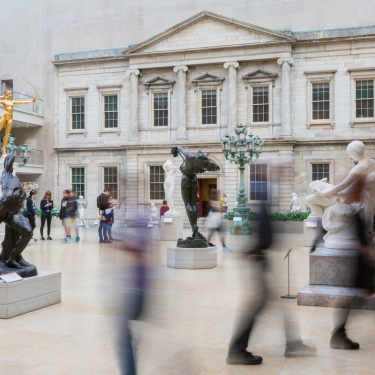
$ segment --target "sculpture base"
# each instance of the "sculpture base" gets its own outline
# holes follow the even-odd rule
[[[0,263],[0,275],[8,273],[13,272],[17,274],[23,278],[27,278],[37,276],[38,274],[37,269],[35,266],[24,261],[19,263],[25,268],[20,269],[7,267],[1,260]]]
[[[248,225],[235,225],[231,227],[230,232],[231,234],[236,235],[251,235],[252,233],[252,227]]]
[[[358,297],[362,294],[368,291],[351,287],[350,287],[319,285],[310,285],[306,284],[299,292],[297,296],[297,301],[298,305],[343,308],[350,306],[355,309],[362,309],[375,310],[375,294],[369,298],[360,298],[353,300],[353,297]],[[350,304],[352,300],[352,304]]]
[[[209,245],[205,236],[203,236],[200,232],[196,231],[198,232],[193,233],[192,237],[187,237],[185,240],[181,238],[177,240],[177,247],[182,248],[188,248],[192,249],[201,248],[207,248]]]
[[[29,312],[61,302],[61,272],[56,272],[40,271],[39,275],[34,277],[30,277],[26,279],[11,283],[0,282],[0,318],[5,319],[9,318]]]
[[[180,216],[166,216],[165,214],[165,216],[161,218],[161,223],[160,240],[165,241],[172,241],[177,240],[183,236],[183,218]],[[164,220],[167,219],[166,221]]]
[[[217,266],[217,250],[216,246],[211,246],[204,248],[182,248],[175,246],[168,246],[167,249],[167,266],[172,268],[181,269],[208,269],[213,268]]]

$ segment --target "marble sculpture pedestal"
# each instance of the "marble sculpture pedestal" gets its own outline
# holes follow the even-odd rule
[[[181,269],[206,269],[213,268],[217,266],[217,250],[216,246],[212,246],[205,248],[182,248],[175,246],[167,246],[167,266],[172,268]]]
[[[11,283],[6,283],[0,280],[0,318],[5,319],[10,318],[61,302],[61,272],[56,272],[40,271],[37,276],[23,279],[23,280]]]
[[[165,241],[177,241],[178,239],[183,237],[183,218],[180,216],[169,216],[165,215],[161,218],[160,222],[161,228],[160,236],[160,240]],[[172,219],[172,222],[165,222],[165,219]]]
[[[356,278],[357,262],[357,252],[353,250],[332,249],[322,248],[310,254],[310,261],[309,284],[305,285],[299,292],[297,296],[297,301],[299,305],[331,307],[346,307],[348,302],[355,296],[358,296],[366,291],[353,287]],[[358,299],[352,307],[364,309],[375,309],[375,296],[365,299]]]

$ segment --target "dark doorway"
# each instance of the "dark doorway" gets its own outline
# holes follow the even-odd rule
[[[210,192],[214,189],[216,190],[217,188],[217,178],[198,178],[198,193],[200,198],[199,201],[199,216],[201,217],[205,217],[208,215],[209,209]]]

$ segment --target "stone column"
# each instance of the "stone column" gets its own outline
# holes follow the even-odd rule
[[[131,131],[130,140],[139,140],[138,127],[139,129],[138,100],[138,76],[142,75],[139,69],[131,69],[126,72],[127,75],[130,76],[130,121]]]
[[[182,65],[184,66],[177,66],[173,68],[173,71],[178,74],[177,85],[178,83],[178,113],[177,134],[177,139],[187,139],[187,134],[186,127],[187,123],[186,116],[186,74],[188,70],[188,66]]]
[[[234,135],[234,130],[237,126],[237,69],[242,68],[238,62],[224,62],[224,68],[228,70],[228,132],[230,135]]]
[[[292,135],[291,118],[291,68],[294,64],[293,58],[281,58],[276,61],[282,68],[282,95],[281,93],[282,99],[282,112],[281,135],[283,137],[287,137]]]

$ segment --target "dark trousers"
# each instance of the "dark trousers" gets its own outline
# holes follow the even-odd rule
[[[98,231],[99,235],[99,239],[104,241],[108,240],[108,225],[105,221],[101,220],[100,221]]]
[[[51,225],[52,217],[49,217],[41,216],[41,223],[40,232],[42,238],[43,236],[43,232],[45,223],[47,220],[47,236],[50,236],[51,229]]]

